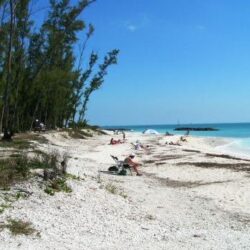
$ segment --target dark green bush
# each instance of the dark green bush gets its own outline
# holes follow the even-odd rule
[[[30,172],[29,170],[27,157],[21,157],[17,158],[12,158],[4,159],[0,160],[0,188],[4,188],[5,189],[11,186],[11,185],[24,180],[28,178]]]
[[[19,220],[10,219],[7,224],[1,225],[2,230],[4,228],[6,228],[10,230],[10,231],[14,236],[19,235],[30,235],[36,232],[38,232],[31,226],[33,225],[29,222],[25,222],[21,220]]]
[[[50,195],[54,195],[56,191],[57,192],[64,192],[68,193],[72,192],[72,189],[67,185],[66,180],[65,178],[56,178],[49,182],[49,183],[45,189],[44,191],[48,194]]]

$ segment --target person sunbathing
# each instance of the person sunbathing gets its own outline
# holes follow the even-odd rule
[[[178,142],[172,142],[172,141],[168,143],[165,144],[177,146],[181,146],[182,145]]]
[[[144,147],[140,142],[138,139],[135,143],[131,143],[134,147],[135,150],[139,150],[144,148]]]
[[[139,173],[139,172],[137,168],[142,164],[139,163],[134,161],[133,159],[135,158],[135,154],[131,153],[129,156],[124,159],[124,164],[126,164],[133,168],[137,175],[137,176],[141,176],[143,174]]]
[[[147,151],[149,149],[149,145],[143,145],[138,139],[135,143],[131,143],[133,146],[135,150],[142,150],[143,149]]]
[[[185,142],[187,142],[187,139],[183,136],[181,136],[180,139],[180,141]]]
[[[116,140],[113,138],[111,138],[110,143],[112,145],[124,143],[120,140]]]
[[[173,134],[172,134],[167,131],[166,130],[165,136],[173,136]]]

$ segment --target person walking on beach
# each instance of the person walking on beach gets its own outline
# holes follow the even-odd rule
[[[127,157],[125,158],[124,163],[125,164],[126,164],[133,168],[137,175],[137,176],[141,176],[143,174],[139,173],[139,172],[137,168],[142,164],[139,163],[134,161],[133,159],[135,158],[135,154],[131,153],[133,154],[131,154]]]
[[[123,139],[124,142],[126,140],[126,136],[124,131],[122,131]]]

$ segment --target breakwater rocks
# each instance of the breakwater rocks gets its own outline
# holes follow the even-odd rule
[[[173,129],[176,131],[217,131],[220,129],[205,127],[207,128],[195,127],[180,127]]]
[[[125,131],[129,132],[133,131],[131,129],[121,128],[107,128],[103,127],[103,129],[110,131],[124,131],[125,133]]]

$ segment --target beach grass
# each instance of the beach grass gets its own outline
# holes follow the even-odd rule
[[[32,176],[32,170],[39,169],[44,169],[42,170],[51,169],[54,171],[60,171],[57,166],[58,160],[58,155],[53,152],[49,154],[44,153],[42,154],[36,154],[34,157],[30,158],[27,155],[15,154],[15,156],[7,157],[9,158],[0,159],[0,188],[5,189],[9,188],[13,185],[20,182],[27,180],[28,178]]]
[[[0,188],[6,189],[7,188],[16,183],[24,180],[27,179],[30,173],[29,167],[28,160],[26,157],[20,157],[16,158],[12,158],[2,159],[0,161]]]
[[[13,137],[13,139],[8,141],[4,140],[0,140],[0,148],[13,148],[17,150],[22,150],[30,148],[33,148],[33,142],[35,141],[41,143],[46,143],[47,141],[48,140],[44,137],[38,134],[32,133],[20,133]]]
[[[49,182],[44,191],[46,193],[52,196],[57,192],[61,192],[70,193],[72,192],[72,189],[67,185],[66,178],[56,178]]]
[[[118,188],[117,186],[112,183],[107,183],[109,184],[105,185],[105,190],[112,194],[121,196],[122,197],[125,199],[128,197],[126,193]]]
[[[9,219],[7,223],[0,225],[0,229],[9,229],[12,235],[16,236],[19,235],[31,235],[37,232],[37,230],[35,230],[30,222],[26,222],[22,220],[16,219]]]
[[[71,129],[63,129],[63,131],[67,132],[69,137],[73,139],[85,139],[89,137],[92,137],[92,134],[88,132],[81,129],[75,128]]]

